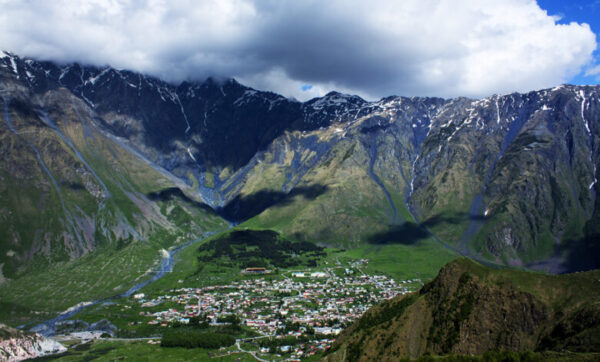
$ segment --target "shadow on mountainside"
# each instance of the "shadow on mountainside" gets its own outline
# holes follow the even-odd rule
[[[594,234],[589,234],[582,238],[575,240],[567,240],[562,243],[560,247],[560,253],[568,252],[561,266],[562,266],[566,273],[573,272],[600,269],[600,233],[592,233]]]
[[[445,223],[458,225],[468,220],[478,220],[483,221],[487,219],[484,215],[473,215],[463,212],[456,212],[451,214],[447,213],[438,214],[431,217],[425,220],[421,224],[428,228],[433,227],[439,224]]]
[[[312,200],[327,191],[328,187],[321,185],[314,185],[303,187],[297,187],[288,193],[280,191],[262,190],[247,196],[242,196],[238,195],[223,207],[215,209],[204,203],[195,200],[189,197],[177,187],[168,188],[157,192],[152,192],[145,195],[152,201],[164,201],[179,200],[185,202],[189,205],[220,216],[231,222],[239,223],[259,214],[268,208],[276,205],[281,206],[291,204],[296,196],[302,196],[307,199]]]
[[[429,218],[420,224],[416,224],[412,222],[406,222],[401,225],[390,226],[389,230],[374,234],[368,238],[368,243],[377,245],[388,244],[394,244],[413,245],[423,239],[433,236],[428,230],[440,224],[453,224],[457,225],[463,223],[468,220],[485,220],[485,216],[475,216],[462,212],[450,214],[439,214]]]
[[[323,185],[314,185],[303,187],[296,187],[288,193],[280,191],[266,190],[262,190],[247,196],[237,196],[222,208],[218,210],[219,214],[226,219],[233,222],[242,222],[261,213],[268,208],[275,206],[283,206],[291,204],[296,196],[302,196],[307,199],[312,200],[327,191],[328,187]]]
[[[600,216],[596,211],[591,219],[587,221],[584,227],[584,236],[576,238],[568,237],[562,240],[556,247],[552,256],[547,259],[531,263],[526,267],[547,272],[553,274],[559,274],[593,270],[600,269]],[[599,200],[597,200],[596,208],[600,207]]]
[[[430,234],[423,226],[410,222],[406,222],[401,225],[396,225],[392,226],[386,231],[374,234],[367,239],[368,243],[378,245],[391,244],[415,245],[417,242],[430,236]]]

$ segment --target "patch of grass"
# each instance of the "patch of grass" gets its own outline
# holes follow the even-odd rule
[[[167,330],[163,335],[161,341],[161,346],[164,347],[204,348],[216,349],[216,348],[232,346],[235,342],[235,338],[232,336],[227,334],[211,333],[188,327],[184,328],[176,328]]]
[[[385,274],[399,280],[411,279],[418,278],[424,281],[431,279],[436,276],[441,267],[458,256],[441,245],[433,239],[429,238],[412,245],[395,244],[375,245],[364,245],[357,248],[350,249],[340,252],[328,253],[328,263],[334,263],[338,260],[343,263],[353,260],[362,259],[368,259],[368,264],[360,267],[364,272],[370,274]]]
[[[211,188],[215,187],[214,186],[214,178],[215,176],[213,172],[208,171],[208,172],[205,173],[205,186]]]
[[[415,222],[414,218],[408,209],[404,201],[405,196],[402,193],[396,192],[395,188],[387,182],[382,181],[384,185],[388,191],[397,210],[397,215],[398,221],[402,221]]]

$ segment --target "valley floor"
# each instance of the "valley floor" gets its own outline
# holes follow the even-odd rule
[[[93,307],[74,317],[92,323],[103,317],[107,317],[119,327],[118,336],[133,338],[157,335],[182,324],[186,325],[197,315],[205,317],[208,323],[206,330],[217,330],[221,327],[231,327],[230,318],[240,318],[242,328],[237,335],[237,349],[230,348],[211,353],[213,357],[223,357],[246,351],[267,359],[303,358],[318,355],[330,348],[338,334],[362,315],[367,309],[383,300],[418,289],[422,284],[420,279],[396,281],[384,275],[368,275],[363,270],[369,268],[369,259],[364,259],[340,261],[340,256],[330,256],[330,260],[325,260],[322,267],[283,270],[277,274],[259,275],[238,274],[238,279],[229,283],[193,288],[178,288],[163,292],[142,293],[110,303]],[[58,338],[80,340],[81,333],[75,332]]]
[[[175,257],[173,270],[142,288],[137,296],[114,298],[85,308],[57,326],[56,334],[62,334],[61,339],[78,343],[64,355],[54,356],[66,360],[86,359],[95,355],[110,359],[117,355],[124,356],[146,353],[187,360],[189,356],[215,356],[255,359],[249,354],[277,359],[316,356],[329,348],[342,328],[348,326],[371,306],[385,299],[417,289],[425,282],[433,278],[441,267],[457,256],[432,240],[426,239],[410,245],[397,244],[367,245],[348,250],[326,249],[320,254],[297,255],[292,260],[301,261],[299,266],[278,268],[269,267],[272,273],[265,275],[247,275],[240,273],[244,268],[232,258],[224,257],[203,261],[198,252],[225,232],[183,249]],[[156,259],[155,251],[159,243],[133,244],[122,250],[108,251],[92,258],[54,267],[49,271],[11,282],[0,293],[0,301],[10,308],[2,308],[2,319],[15,325],[28,321],[27,328],[85,300],[100,299],[120,293],[149,276],[144,272]],[[159,347],[142,338],[153,337],[156,342],[164,332],[186,323],[199,310],[213,322],[205,332],[232,334],[237,340],[236,345],[215,351],[199,348],[184,350]],[[93,324],[105,320],[114,326],[113,334],[120,340],[100,338],[101,333],[90,335],[80,334]],[[239,329],[232,330],[218,319],[230,316],[240,317]],[[144,256],[145,266],[126,262],[134,254]],[[317,261],[314,267],[305,266],[307,261]],[[44,280],[43,287],[38,289],[40,278]],[[268,264],[275,261],[264,259]]]
[[[182,250],[173,271],[143,288],[137,295],[92,306],[71,317],[71,321],[56,329],[62,340],[78,341],[77,345],[64,354],[56,357],[67,360],[78,360],[96,356],[109,359],[119,356],[138,356],[148,353],[168,359],[188,359],[192,354],[196,360],[220,356],[225,360],[241,358],[256,360],[250,353],[259,358],[275,359],[316,357],[329,348],[342,328],[349,325],[371,306],[385,299],[417,289],[426,281],[432,278],[443,264],[455,257],[433,241],[424,240],[418,245],[405,246],[398,244],[369,246],[348,250],[326,249],[326,254],[315,267],[300,267],[276,269],[269,275],[243,275],[239,266],[218,260],[206,263],[197,260],[198,247],[190,247]],[[220,319],[234,316],[241,319],[240,329],[233,332],[238,343],[222,350],[164,348],[139,338],[154,337],[153,341],[160,341],[160,335],[176,326],[187,323],[199,311],[212,322],[206,332],[221,332],[229,327],[227,322],[221,324]],[[73,325],[86,326],[107,318],[117,328],[116,337],[125,339],[113,340],[102,338],[82,344],[82,336]]]

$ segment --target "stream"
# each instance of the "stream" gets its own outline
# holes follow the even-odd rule
[[[30,331],[35,332],[47,337],[55,334],[55,327],[56,323],[66,320],[70,318],[86,308],[120,298],[129,297],[149,284],[161,278],[167,273],[172,271],[175,262],[174,258],[178,252],[191,245],[204,240],[217,233],[215,232],[208,232],[201,238],[192,240],[184,244],[179,246],[168,252],[169,256],[162,259],[160,266],[152,278],[143,281],[136,284],[126,291],[118,295],[86,302],[82,302],[64,311],[57,316],[51,319],[41,323],[31,328]]]

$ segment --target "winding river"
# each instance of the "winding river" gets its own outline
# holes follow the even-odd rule
[[[161,278],[167,273],[172,271],[175,261],[176,254],[190,245],[205,240],[218,232],[207,232],[201,238],[192,240],[169,251],[168,256],[162,258],[160,266],[152,278],[143,281],[136,284],[126,291],[118,295],[101,299],[80,303],[64,311],[57,316],[51,319],[41,323],[31,328],[30,331],[38,333],[44,336],[54,336],[56,329],[55,324],[68,319],[85,309],[98,304],[125,297],[129,297],[149,284]]]

